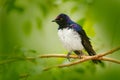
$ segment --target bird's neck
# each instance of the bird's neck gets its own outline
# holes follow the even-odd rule
[[[72,21],[69,21],[65,22],[59,23],[59,29],[67,28],[71,26],[70,25],[74,22]]]

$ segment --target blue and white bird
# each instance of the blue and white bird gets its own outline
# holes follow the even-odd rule
[[[90,56],[96,55],[96,53],[92,47],[91,42],[90,44],[90,39],[88,37],[85,32],[80,25],[74,22],[65,14],[59,14],[56,18],[56,19],[51,22],[55,22],[59,25],[58,30],[58,35],[65,48],[69,51],[67,55],[68,60],[70,55],[72,52],[73,52],[79,56],[81,57],[82,53],[83,55],[82,50],[85,49]],[[93,60],[94,63],[102,62],[100,60]]]

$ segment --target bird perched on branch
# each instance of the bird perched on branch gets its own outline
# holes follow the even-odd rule
[[[92,47],[92,46],[89,39],[87,35],[80,25],[71,20],[70,17],[65,14],[60,14],[51,22],[55,22],[59,25],[58,29],[58,33],[59,37],[65,48],[69,51],[67,55],[68,60],[70,55],[72,52],[73,52],[79,56],[80,58],[82,54],[83,54],[82,51],[84,48],[90,56],[96,55],[96,53]],[[91,60],[95,63],[101,62],[100,60]]]

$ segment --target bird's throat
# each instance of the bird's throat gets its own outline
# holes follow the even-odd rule
[[[63,29],[68,27],[68,25],[59,25],[59,29]]]

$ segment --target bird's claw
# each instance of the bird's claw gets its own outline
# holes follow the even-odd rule
[[[84,54],[79,54],[78,56],[81,60],[83,58]]]
[[[77,55],[79,56],[77,57],[81,59],[83,57],[81,55]]]
[[[67,56],[68,61],[70,61],[70,53],[68,53]]]

